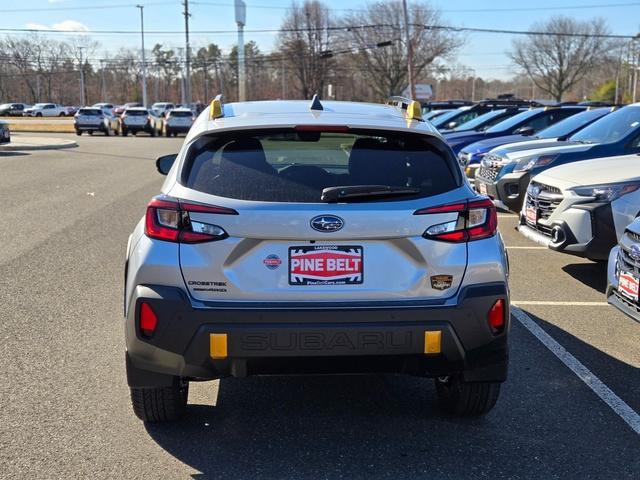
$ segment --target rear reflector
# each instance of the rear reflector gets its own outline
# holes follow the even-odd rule
[[[424,331],[424,354],[437,354],[441,353],[441,331]]]
[[[156,329],[158,321],[157,317],[150,305],[146,303],[142,303],[140,307],[140,311],[139,326],[141,334],[146,337],[152,337]]]
[[[502,299],[498,299],[491,308],[489,312],[487,317],[488,323],[492,330],[496,334],[500,333],[504,330],[505,324],[505,301]]]
[[[211,333],[210,336],[210,354],[211,358],[216,359],[223,359],[227,358],[227,334],[221,333]]]

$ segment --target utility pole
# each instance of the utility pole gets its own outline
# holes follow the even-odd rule
[[[148,106],[147,105],[147,90],[146,67],[145,53],[144,36],[144,16],[143,12],[144,6],[139,4],[135,7],[140,9],[141,35],[141,47],[142,69],[142,102],[144,107]]]
[[[286,98],[285,81],[285,69],[284,54],[282,54],[281,57],[281,81],[282,93],[281,97],[283,101]]]
[[[408,62],[408,73],[410,90],[411,98],[415,100],[416,94],[414,73],[413,58],[413,46],[411,40],[409,20],[408,10],[407,5],[407,0],[402,0],[405,28],[405,42],[407,46]]]
[[[105,101],[107,97],[106,92],[106,85],[104,71],[104,60],[102,59],[100,60],[101,74],[101,99]]]
[[[244,37],[243,32],[246,21],[246,3],[242,0],[235,0],[235,20],[237,24],[238,32],[238,43],[237,47],[238,59],[238,101],[242,102],[246,100],[246,85],[245,72]]]
[[[189,16],[190,18],[188,0],[184,0],[183,4],[184,4],[185,30],[186,49],[185,64],[185,86],[184,91],[185,103],[191,103],[191,60],[189,38]]]
[[[86,47],[81,46],[78,47],[80,59],[79,58],[80,66],[80,88],[81,92],[80,99],[81,106],[86,106],[85,91],[84,68],[83,55],[83,51]]]
[[[633,76],[632,104],[636,102],[637,94],[637,86],[640,51],[638,49],[638,45],[637,43],[640,38],[640,34],[637,34],[633,40],[633,52],[632,56]]]

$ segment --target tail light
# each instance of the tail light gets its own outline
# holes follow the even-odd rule
[[[502,299],[498,299],[491,308],[487,316],[488,323],[494,334],[498,334],[504,331],[505,325],[505,301]]]
[[[497,214],[495,206],[491,200],[484,199],[432,207],[418,210],[413,215],[452,213],[459,214],[455,220],[431,226],[422,234],[426,238],[451,242],[463,242],[484,239],[495,235],[497,228]]]
[[[237,211],[223,207],[186,203],[173,199],[155,197],[147,206],[145,222],[145,233],[148,237],[171,242],[190,243],[197,243],[220,240],[228,237],[226,231],[220,226],[192,220],[189,213],[207,213],[227,215],[238,215]]]
[[[149,338],[154,335],[158,322],[157,316],[150,305],[146,303],[142,303],[140,306],[139,319],[139,325],[140,333],[144,336]]]

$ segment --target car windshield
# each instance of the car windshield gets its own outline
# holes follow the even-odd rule
[[[562,137],[570,134],[608,113],[609,109],[602,108],[600,109],[591,110],[579,113],[557,123],[539,132],[536,136],[541,139]]]
[[[491,133],[496,133],[506,131],[516,127],[521,123],[531,118],[540,113],[543,109],[533,109],[531,110],[527,110],[504,120],[498,123],[486,130],[486,132]]]
[[[444,126],[449,120],[463,112],[469,109],[456,109],[441,115],[431,122],[434,127],[438,128]]]
[[[455,130],[473,130],[481,126],[487,126],[487,124],[492,125],[491,120],[499,121],[503,116],[507,110],[495,110],[487,112],[473,119],[458,126]]]
[[[413,134],[373,131],[351,131],[347,133],[315,132],[278,129],[248,133],[234,132],[201,138],[191,149],[182,180],[187,187],[213,195],[242,200],[283,202],[319,203],[324,189],[339,186],[351,191],[355,187],[369,187],[365,198],[352,197],[349,201],[375,200],[380,201],[413,198],[426,197],[446,192],[460,185],[460,170],[446,149],[432,138]],[[390,195],[371,195],[384,190]]]
[[[571,141],[587,143],[613,143],[625,137],[631,132],[637,130],[640,125],[640,107],[636,106],[628,106],[615,112],[609,114],[578,132],[570,137]]]
[[[92,116],[98,115],[102,115],[102,111],[100,109],[90,108],[81,108],[78,113],[81,115],[94,115]]]

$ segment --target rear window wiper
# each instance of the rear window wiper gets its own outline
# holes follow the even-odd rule
[[[416,194],[421,192],[420,188],[404,187],[396,187],[385,185],[355,185],[353,186],[342,186],[328,187],[323,189],[321,197],[321,201],[328,202],[336,202],[345,199],[356,198],[361,199],[373,197],[390,197]]]

